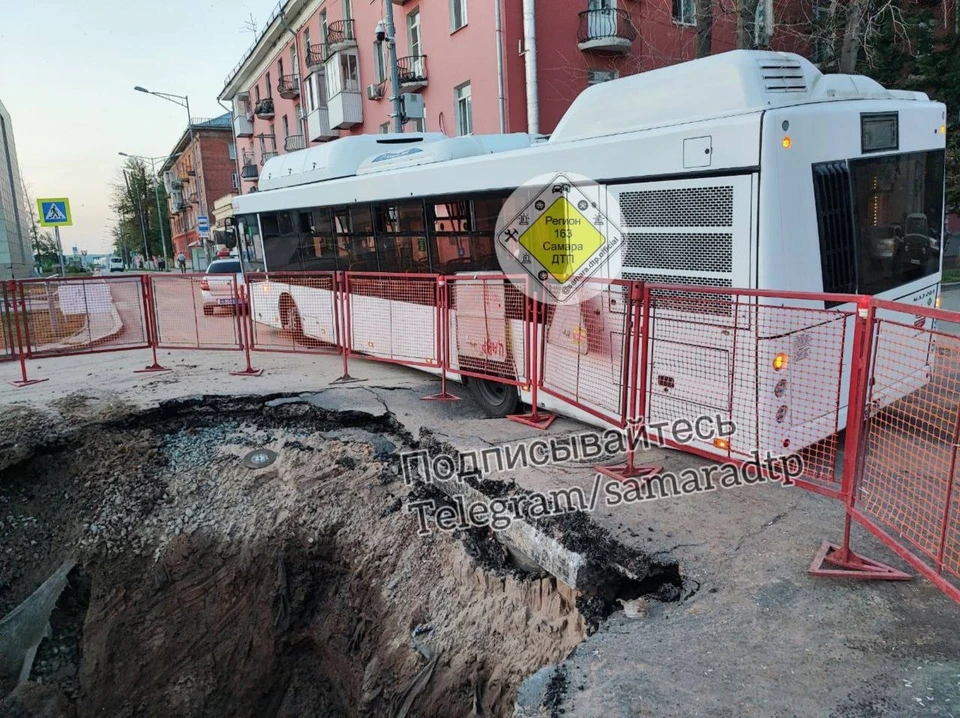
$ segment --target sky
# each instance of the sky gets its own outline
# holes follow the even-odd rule
[[[123,159],[118,152],[157,157],[168,154],[186,127],[186,110],[172,103],[132,90],[136,84],[157,91],[189,96],[193,117],[216,117],[225,111],[216,101],[227,77],[256,38],[244,25],[251,15],[262,27],[278,0],[0,0],[0,99],[10,113],[21,171],[32,197],[69,197],[74,225],[60,230],[66,253],[73,245],[93,253],[108,253],[112,244],[110,230],[117,220],[109,208],[112,183],[119,181]]]

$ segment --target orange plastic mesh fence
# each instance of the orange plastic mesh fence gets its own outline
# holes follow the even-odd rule
[[[338,308],[339,297],[334,273],[307,273],[285,274],[271,273],[267,274],[247,274],[246,281],[252,319],[253,349],[267,351],[327,353],[339,351]]]
[[[149,345],[149,334],[144,313],[143,286],[140,276],[128,276],[77,280],[32,280],[19,282],[18,304],[21,336],[26,354],[32,357],[73,354],[143,348]]]
[[[630,351],[629,333],[632,319],[631,282],[594,280],[594,295],[582,302],[545,306],[545,322],[540,330],[539,344],[540,388],[545,392],[618,426],[624,426],[629,417],[627,410],[628,399],[624,386],[624,374]]]
[[[168,348],[226,349],[240,349],[242,345],[239,322],[241,309],[234,275],[171,275],[150,277],[151,295],[156,325],[156,335],[158,346]]]
[[[859,474],[855,495],[857,508],[886,529],[896,542],[907,544],[945,578],[960,579],[960,489],[956,476],[957,449],[960,442],[960,338],[935,331],[931,318],[888,310],[879,310],[873,333],[873,353]]]
[[[671,428],[677,420],[694,421],[703,415],[734,424],[735,434],[721,438],[708,429],[692,438],[692,446],[709,450],[726,449],[725,438],[732,458],[751,459],[756,451],[762,457],[798,454],[805,464],[804,477],[838,490],[841,478],[838,433],[845,423],[850,360],[855,326],[852,310],[823,310],[810,301],[755,296],[733,290],[717,294],[650,287],[649,296],[648,375],[646,385],[646,420]],[[702,424],[719,430],[720,420]]]
[[[347,311],[346,323],[349,330],[349,351],[353,354],[376,360],[426,367],[440,367],[438,304],[438,279],[434,276],[415,275],[377,276],[346,273]]]
[[[527,384],[528,378],[528,317],[529,301],[510,279],[502,276],[482,277],[446,277],[447,291],[448,319],[445,343],[448,368],[455,373],[517,385]]]

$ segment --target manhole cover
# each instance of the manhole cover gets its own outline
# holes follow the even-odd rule
[[[267,449],[261,449],[250,452],[243,459],[244,466],[251,469],[257,469],[266,467],[274,463],[277,457],[277,453]]]

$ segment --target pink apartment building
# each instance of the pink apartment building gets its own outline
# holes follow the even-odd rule
[[[512,132],[550,133],[575,97],[588,85],[694,58],[696,34],[693,0],[534,0],[513,0],[392,0],[401,93],[416,93],[422,97],[423,119],[407,121],[403,131],[443,132],[449,135]],[[242,193],[255,187],[263,163],[271,157],[350,134],[392,132],[389,70],[386,43],[377,43],[376,32],[387,0],[281,0],[258,39],[228,77],[220,99],[233,103],[234,130],[242,164]],[[712,53],[735,48],[736,20],[732,14],[714,13]]]

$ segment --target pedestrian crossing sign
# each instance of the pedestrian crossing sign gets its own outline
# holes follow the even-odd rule
[[[37,200],[39,215],[39,224],[44,227],[72,226],[72,216],[70,211],[69,200],[66,198],[48,198]]]

